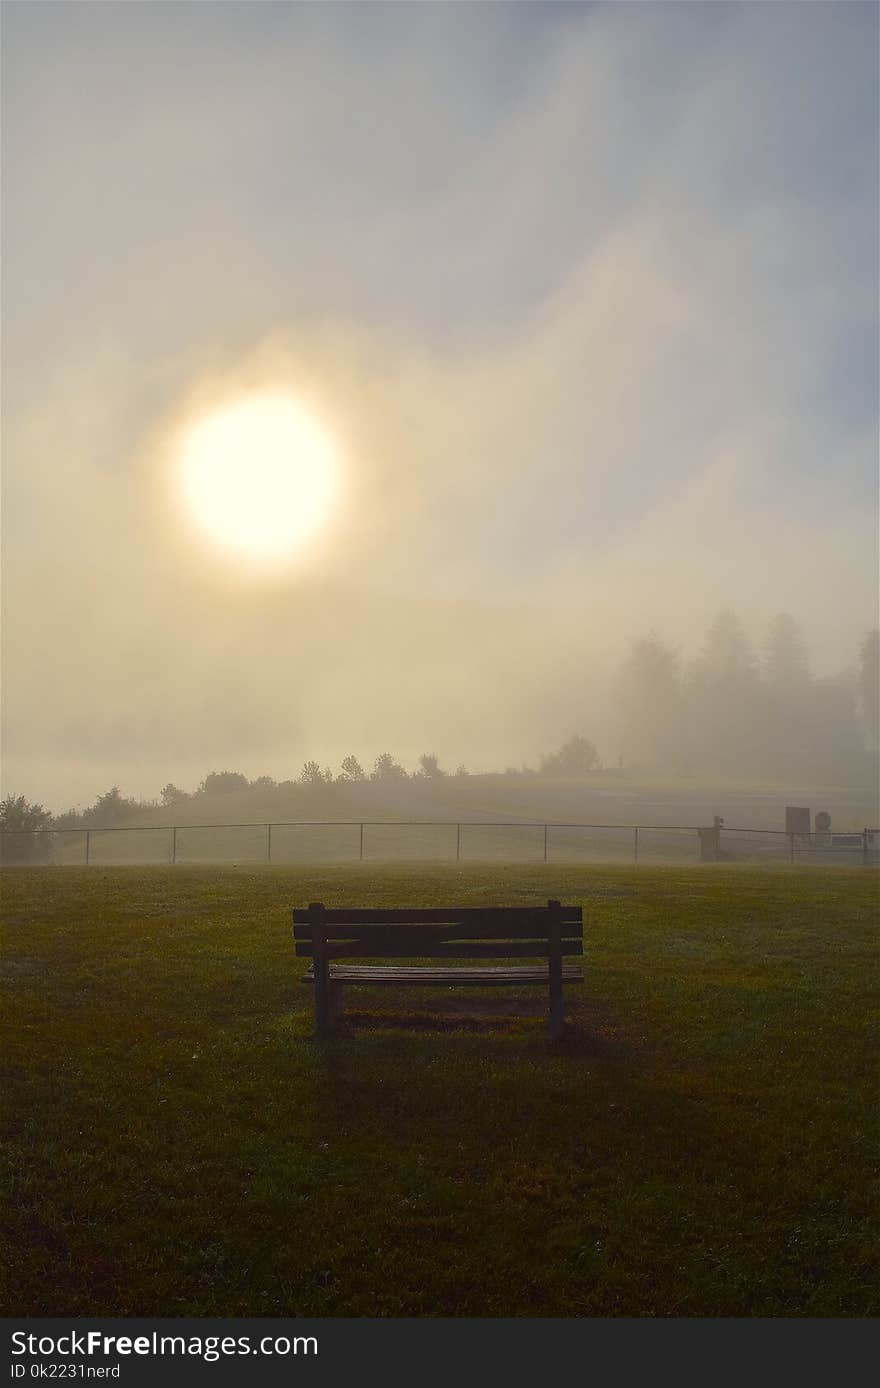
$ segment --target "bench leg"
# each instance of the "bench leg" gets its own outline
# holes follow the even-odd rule
[[[560,917],[561,913],[560,902],[550,899],[548,906],[550,915],[549,938],[549,988],[550,1018],[549,1027],[551,1039],[560,1039],[563,1035],[564,1029],[562,971],[561,926]]]
[[[335,981],[328,977],[323,990],[317,977],[315,984],[315,1005],[316,1029],[319,1034],[325,1035],[335,1030],[338,1021],[342,1015],[343,1006],[342,993],[342,984]]]
[[[318,961],[316,961],[314,989],[315,1017],[317,1035],[326,1035],[334,1029],[333,993],[333,985],[330,980],[326,965],[322,968],[317,967]]]
[[[325,910],[322,903],[310,903],[308,909],[311,928],[314,981],[314,994],[316,1029],[318,1035],[324,1035],[333,1030],[334,1019],[331,998],[332,987],[330,975],[325,922]]]
[[[331,1028],[334,1028],[343,1015],[343,984],[332,979],[329,983],[329,1016]]]
[[[327,985],[321,979],[316,977],[314,987],[315,1021],[317,1035],[323,1035],[331,1030],[331,1023]]]

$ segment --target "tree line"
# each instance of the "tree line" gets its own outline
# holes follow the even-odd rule
[[[298,778],[279,781],[265,774],[251,780],[238,771],[210,772],[192,793],[168,782],[157,800],[143,800],[123,796],[118,786],[113,786],[85,810],[72,809],[56,814],[22,796],[8,795],[0,804],[0,829],[32,831],[119,827],[144,816],[145,811],[215,801],[217,797],[252,795],[263,798],[268,792],[282,798],[297,791],[372,783],[383,785],[429,781],[462,780],[472,774],[460,763],[453,772],[442,768],[435,752],[420,755],[418,768],[411,773],[387,751],[377,757],[369,774],[355,755],[344,757],[339,774],[313,760],[306,761]],[[582,735],[573,735],[559,749],[541,759],[539,770],[506,768],[506,776],[581,776],[602,768],[595,746]]]
[[[773,619],[762,647],[756,649],[734,612],[721,611],[710,626],[699,654],[690,661],[653,631],[632,641],[614,682],[617,746],[613,764],[636,772],[745,778],[813,780],[827,784],[864,779],[880,748],[880,633],[875,629],[865,636],[852,667],[833,678],[814,678],[806,643],[794,618],[784,613]],[[466,766],[444,770],[436,753],[424,753],[411,773],[389,752],[381,753],[368,772],[354,753],[345,757],[338,772],[309,758],[295,779],[277,781],[267,774],[251,780],[236,771],[213,771],[190,793],[169,782],[156,802],[128,798],[114,785],[87,808],[55,814],[21,795],[8,795],[0,804],[0,829],[37,830],[123,826],[153,808],[168,808],[234,794],[286,796],[298,790],[373,783],[380,785],[468,777]],[[580,778],[603,769],[595,743],[579,732],[541,758],[537,767],[505,768],[504,776]]]
[[[730,775],[767,780],[792,778],[832,783],[864,778],[880,744],[880,691],[878,687],[880,636],[875,629],[865,636],[852,667],[833,678],[814,678],[806,642],[792,616],[782,613],[773,620],[762,647],[755,649],[735,614],[723,610],[710,626],[700,653],[690,662],[653,632],[633,642],[619,672],[616,689],[622,756],[627,765],[691,775]]]

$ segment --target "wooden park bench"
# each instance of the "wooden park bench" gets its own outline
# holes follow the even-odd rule
[[[313,986],[317,1032],[331,1032],[342,1013],[342,991],[345,984],[361,985],[460,986],[539,985],[549,988],[551,1036],[560,1037],[563,1031],[563,984],[584,981],[581,967],[563,964],[563,956],[583,955],[582,908],[551,900],[543,907],[459,907],[378,909],[327,908],[320,902],[293,911],[296,956],[311,957],[312,965],[302,980]],[[387,959],[546,959],[546,964],[475,967],[374,963],[340,964],[334,961],[353,958]]]

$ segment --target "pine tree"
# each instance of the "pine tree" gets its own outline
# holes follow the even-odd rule
[[[809,686],[811,678],[808,650],[798,625],[788,613],[780,613],[771,624],[764,650],[763,671],[765,680],[770,688],[780,693],[790,695],[805,691]]]
[[[680,658],[678,652],[667,645],[652,631],[646,636],[633,641],[618,677],[616,695],[621,734],[626,760],[630,765],[672,767],[679,766],[684,754],[684,715]]]
[[[858,694],[861,720],[869,746],[874,751],[880,749],[880,631],[874,629],[867,634],[860,648],[860,664],[858,682]]]

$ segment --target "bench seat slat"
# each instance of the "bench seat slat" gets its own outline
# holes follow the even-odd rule
[[[336,965],[331,969],[330,978],[335,981],[356,984],[407,984],[415,986],[490,986],[516,984],[540,984],[546,987],[549,981],[549,969],[531,966],[484,969],[470,969],[461,967],[397,966],[392,967],[355,965]],[[576,966],[566,965],[562,971],[563,982],[583,982],[584,977],[582,969]],[[313,984],[314,976],[311,969],[301,978],[304,983]]]
[[[429,958],[491,958],[548,957],[548,941],[519,941],[486,943],[476,942],[438,942],[425,945],[411,939],[389,944],[367,939],[356,941],[332,941],[326,947],[326,956],[330,959],[363,957],[370,958],[410,958],[422,956]],[[581,940],[561,940],[562,955],[583,955],[583,945]],[[313,953],[312,943],[296,942],[295,952],[298,957],[311,957]]]
[[[325,908],[322,916],[330,939],[337,926],[364,925],[437,924],[465,924],[479,927],[480,931],[493,925],[538,924],[545,930],[548,916],[547,907],[440,907],[431,908]],[[562,924],[582,924],[582,908],[577,906],[564,906],[559,909]],[[310,918],[308,908],[294,908],[293,921],[295,926],[310,926]]]

